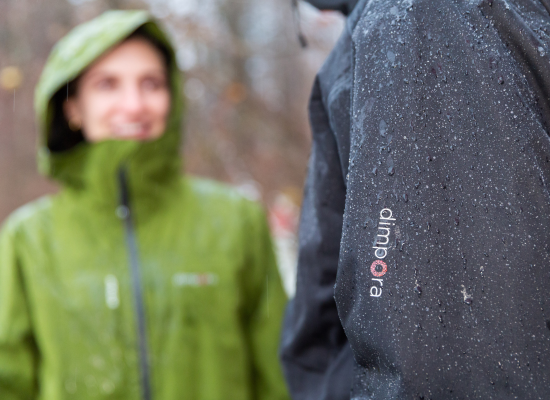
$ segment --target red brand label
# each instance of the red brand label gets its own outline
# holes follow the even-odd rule
[[[387,271],[387,264],[384,262],[380,260],[375,260],[371,265],[370,269],[372,274],[376,277],[381,277],[385,275]]]

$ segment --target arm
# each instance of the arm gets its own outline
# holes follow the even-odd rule
[[[289,305],[285,322],[281,353],[287,381],[294,400],[332,400],[349,399],[353,366],[353,357],[339,319],[334,298],[334,288],[338,263],[346,190],[336,141],[323,102],[319,81],[315,82],[310,105],[310,115],[313,134],[313,142],[300,224],[300,246],[296,297]]]
[[[249,252],[249,266],[244,272],[243,281],[245,285],[245,305],[244,327],[250,348],[252,364],[252,380],[254,387],[254,398],[260,400],[288,400],[288,394],[277,355],[280,337],[282,318],[287,299],[283,289],[277,266],[270,234],[264,213],[259,206],[254,205],[251,209],[246,235]]]
[[[36,372],[37,355],[31,330],[27,301],[24,292],[22,279],[16,256],[14,234],[5,226],[0,233],[0,399],[5,400],[13,400],[34,399],[37,393]]]

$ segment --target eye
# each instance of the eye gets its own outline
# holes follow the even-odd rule
[[[100,90],[111,90],[115,88],[116,86],[116,80],[113,78],[107,77],[99,80],[95,83],[95,87]]]
[[[154,91],[162,89],[165,89],[167,84],[165,79],[161,77],[147,77],[142,80],[142,88],[149,91]]]

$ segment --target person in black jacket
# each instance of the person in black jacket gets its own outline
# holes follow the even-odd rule
[[[313,143],[301,219],[297,293],[287,311],[281,352],[288,384],[295,400],[380,399],[550,399],[550,15],[550,0],[371,0],[347,1],[333,1],[332,8],[350,13],[342,36],[316,78],[310,104]],[[316,0],[320,6],[330,7],[330,0]]]

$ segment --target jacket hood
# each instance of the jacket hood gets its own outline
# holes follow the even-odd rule
[[[35,91],[35,110],[39,133],[38,150],[38,166],[41,173],[58,181],[66,188],[111,205],[118,200],[117,172],[122,167],[126,168],[131,195],[143,195],[155,192],[155,186],[162,186],[177,177],[181,164],[179,154],[181,117],[183,105],[180,90],[180,73],[177,67],[173,48],[165,34],[147,11],[139,10],[126,11],[109,11],[90,21],[76,27],[56,44],[50,54]],[[148,142],[123,141],[111,140],[92,144],[83,140],[80,133],[70,131],[62,113],[62,103],[68,94],[69,83],[76,78],[97,59],[132,34],[138,27],[166,50],[168,59],[171,94],[171,110],[168,118],[166,131],[161,138]],[[66,144],[60,147],[55,141],[60,139]]]

